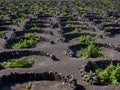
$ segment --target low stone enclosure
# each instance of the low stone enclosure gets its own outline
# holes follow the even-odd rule
[[[95,71],[97,65],[98,68],[99,66],[99,68],[104,70],[105,68],[111,64],[115,66],[118,66],[116,65],[120,64],[120,61],[118,60],[94,60],[96,61],[91,60],[93,61],[88,61],[88,63],[86,63],[86,65],[81,69],[80,70],[80,74],[82,77],[84,79],[91,74],[89,73],[92,72],[90,78],[89,79],[91,80],[86,81],[89,83],[93,85],[108,85],[112,83],[107,82],[109,83],[103,83],[100,81],[100,77],[97,75]]]
[[[44,52],[46,51],[36,50],[27,50],[23,49],[25,50],[13,50],[1,52],[0,53],[1,58],[0,56],[1,61],[0,62],[4,62],[5,60],[17,58],[25,56],[33,55],[37,55],[44,56],[51,58],[51,59],[57,61],[55,60],[60,60],[58,59],[57,58],[57,57],[51,53],[47,52],[48,51]]]
[[[87,47],[89,45],[82,43],[81,44],[77,44],[70,46],[69,46],[67,50],[71,51],[73,54],[72,56],[74,57],[78,57],[76,55],[78,51],[82,50],[82,49]],[[118,52],[120,52],[120,47],[112,45],[113,44],[105,43],[106,44],[98,43],[94,43],[96,46],[105,48],[114,50]]]
[[[30,81],[44,81],[42,80],[49,81],[56,81],[60,83],[65,85],[69,85],[72,89],[73,90],[80,90],[81,88],[81,86],[77,84],[77,80],[73,78],[73,75],[64,75],[61,73],[54,72],[50,71],[45,71],[47,72],[35,73],[30,72],[28,73],[20,73],[22,74],[18,73],[11,73],[7,75],[1,75],[0,78],[0,87],[3,87],[5,85],[9,85],[11,86],[18,83],[22,83]]]
[[[22,36],[21,37],[13,38],[11,38],[7,40],[6,41],[4,45],[4,48],[8,48],[8,49],[12,48],[12,45],[17,42],[20,41],[20,40],[26,38]],[[49,39],[44,37],[40,37],[38,44],[40,42],[50,42],[50,40]],[[34,45],[31,47],[35,47],[37,45]]]

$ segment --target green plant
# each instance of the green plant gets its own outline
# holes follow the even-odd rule
[[[103,20],[101,24],[104,25],[108,24],[108,22],[104,20]]]
[[[88,12],[88,8],[81,6],[77,6],[76,8],[81,12],[86,13],[84,12]]]
[[[40,30],[40,27],[39,27],[35,25],[29,29],[32,30]]]
[[[92,72],[91,70],[85,78],[83,78],[83,79],[88,82],[91,80],[92,76]]]
[[[64,26],[66,27],[75,27],[75,24],[71,23],[69,23]]]
[[[100,13],[105,14],[107,14],[107,11],[102,9],[100,9]]]
[[[72,17],[73,15],[70,13],[68,13],[64,16],[68,17]]]
[[[4,21],[5,24],[11,24],[11,21],[9,20]]]
[[[69,23],[73,22],[72,21],[70,18],[65,22]]]
[[[12,23],[15,23],[17,21],[22,21],[26,18],[22,17],[18,17],[18,18],[12,20]]]
[[[64,11],[60,12],[57,14],[60,16],[66,16],[68,14]]]
[[[25,18],[26,20],[27,14],[23,13],[19,13],[17,18],[13,19],[12,22],[15,23],[17,21],[23,21]]]
[[[83,35],[78,38],[77,39],[78,42],[83,43],[89,44],[89,43],[93,42],[94,39],[95,41],[95,37],[91,35]]]
[[[111,64],[104,69],[104,70],[100,68],[99,68],[95,70],[96,74],[100,77],[101,82],[104,83],[108,82],[113,84],[116,85],[120,84],[120,66],[118,63],[117,66],[114,66],[111,62]]]
[[[0,63],[0,66],[4,68],[24,68],[31,67],[33,65],[34,61],[34,59],[32,58],[28,60],[24,57],[17,59],[14,61],[9,61]]]
[[[70,33],[82,33],[82,29],[80,28],[75,28],[73,32]]]
[[[21,40],[17,42],[12,45],[12,48],[17,49],[23,48],[27,48],[31,47],[37,43],[40,39],[35,33],[27,33],[26,35],[25,33],[25,38],[23,39],[19,39]]]
[[[113,29],[113,27],[111,26],[107,26],[109,27],[105,27],[106,31]]]
[[[118,85],[119,83],[120,85],[120,65],[119,64],[115,67],[115,71],[114,69],[110,77],[112,84]]]
[[[30,81],[24,88],[23,90],[30,90],[32,86],[32,83]]]
[[[0,35],[6,34],[8,31],[0,31]]]
[[[81,56],[85,58],[92,58],[103,57],[104,55],[104,54],[99,47],[97,47],[92,43],[88,44],[88,46],[84,49],[82,49],[82,53],[80,52],[77,53],[77,56],[80,57]]]
[[[53,11],[51,10],[44,10],[44,14],[47,15],[49,15],[53,13]]]
[[[33,8],[34,11],[38,11],[40,7],[38,6],[40,5],[35,5]]]

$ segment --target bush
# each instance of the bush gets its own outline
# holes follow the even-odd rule
[[[95,40],[95,37],[91,35],[84,35],[82,36],[81,36],[78,38],[77,39],[78,42],[83,43],[89,44],[90,43]]]
[[[0,35],[3,35],[7,33],[9,31],[0,31]]]
[[[33,58],[28,60],[24,57],[20,58],[15,60],[16,61],[12,61],[4,62],[0,63],[0,66],[4,68],[24,68],[31,67],[33,65],[34,61],[34,59]]]
[[[83,78],[83,79],[88,82],[92,79],[92,72],[91,70],[85,78]]]
[[[112,82],[112,84],[116,84],[114,85],[119,84],[120,84],[120,65],[118,64],[112,72],[110,78]]]
[[[32,83],[30,81],[24,88],[23,90],[30,90],[32,85]]]
[[[111,62],[111,64],[104,69],[105,70],[98,68],[100,69],[96,69],[95,71],[96,73],[100,78],[102,83],[110,82],[111,83],[115,85],[116,85],[120,84],[120,65],[119,64],[116,66],[114,66]]]
[[[38,26],[34,25],[34,26],[29,29],[31,30],[40,30],[42,29]]]
[[[78,34],[82,33],[82,29],[80,28],[75,28],[73,32],[70,32],[74,34],[75,33],[80,33]]]
[[[75,27],[75,24],[73,23],[69,23],[65,25],[66,28],[71,27]]]
[[[88,46],[84,49],[82,49],[82,54],[80,53],[77,54],[78,57],[83,56],[85,58],[92,58],[103,57],[104,55],[99,47],[97,47],[92,43],[88,44]]]
[[[40,40],[38,36],[34,33],[27,33],[26,35],[25,33],[25,38],[24,39],[20,39],[20,41],[18,41],[18,42],[13,44],[12,48],[16,49],[27,48],[32,47],[34,45]]]
[[[88,11],[88,8],[80,6],[75,7],[81,12],[85,12],[84,13]]]

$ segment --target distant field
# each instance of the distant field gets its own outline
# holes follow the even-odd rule
[[[54,90],[120,90],[120,36],[120,0],[0,0],[0,90]]]

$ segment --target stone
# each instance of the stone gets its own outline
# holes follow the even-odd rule
[[[48,52],[46,53],[49,58],[50,56],[50,54]]]
[[[60,30],[59,29],[58,34],[62,34],[62,31]]]
[[[92,73],[92,76],[96,76],[96,73]]]
[[[85,74],[83,77],[83,78],[87,78],[89,76]]]
[[[6,35],[4,35],[4,39],[7,40],[8,39]]]
[[[100,84],[100,79],[97,75],[93,77],[92,78],[91,84],[94,85],[95,84],[96,85]]]
[[[88,75],[86,74],[88,73],[85,72],[81,73],[81,76],[84,77],[84,75]]]
[[[55,23],[52,27],[53,29],[58,28],[59,28],[59,27],[58,23]]]
[[[55,44],[53,40],[52,41],[51,39],[50,44]]]
[[[73,89],[74,88],[79,84],[77,84],[77,80],[75,79],[73,79],[70,85]]]
[[[51,58],[56,61],[58,61],[58,60],[55,55],[51,55],[53,56]]]
[[[97,80],[98,79],[97,75],[96,75],[92,77],[93,80]]]
[[[84,73],[86,71],[83,69],[78,70],[81,72],[79,73]]]
[[[120,47],[116,47],[115,50],[118,50],[116,51],[120,52]]]
[[[50,80],[54,80],[54,73],[51,71],[49,71]]]
[[[100,35],[97,37],[103,39],[103,35]]]
[[[67,50],[65,50],[64,54],[67,55]]]
[[[68,53],[69,56],[72,57],[74,56],[74,53],[70,50]]]

